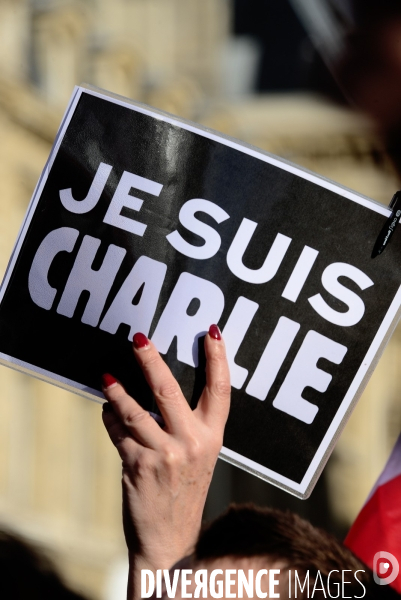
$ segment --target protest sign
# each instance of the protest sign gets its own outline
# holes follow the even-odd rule
[[[187,398],[193,408],[205,383],[203,338],[210,324],[219,323],[226,341],[232,381],[232,404],[221,457],[301,497],[307,497],[399,317],[401,296],[401,236],[395,235],[390,247],[374,261],[370,258],[372,247],[389,210],[375,202],[266,153],[196,125],[88,86],[75,89],[48,162],[33,196],[0,291],[0,361],[93,399],[102,399],[101,374],[111,372],[146,409],[157,413],[155,402],[132,356],[131,339],[138,330],[152,339],[178,379]]]

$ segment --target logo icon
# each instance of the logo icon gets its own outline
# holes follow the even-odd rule
[[[395,556],[388,552],[380,551],[375,554],[373,560],[373,575],[375,583],[379,585],[388,585],[395,580],[399,573],[399,563]]]

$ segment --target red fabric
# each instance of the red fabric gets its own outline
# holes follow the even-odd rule
[[[401,474],[389,481],[379,486],[360,512],[346,537],[345,544],[372,570],[374,555],[381,550],[393,554],[401,565]],[[401,572],[391,585],[401,594]]]

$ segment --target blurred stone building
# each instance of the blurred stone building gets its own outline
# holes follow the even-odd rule
[[[239,77],[236,59],[238,47],[230,36],[231,1],[221,0],[0,0],[0,271],[4,271],[33,189],[47,158],[64,109],[75,84],[85,81],[205,124],[284,157],[387,204],[398,184],[369,122],[347,110],[309,94],[263,95],[229,95],[229,90],[238,89],[227,77]],[[0,521],[49,550],[62,571],[77,589],[98,600],[119,597],[112,581],[119,582],[125,553],[120,522],[120,463],[103,429],[98,405],[1,366],[0,415]],[[401,336],[397,332],[341,438],[327,472],[331,510],[337,519],[347,525],[354,517],[382,466],[401,425],[399,366],[401,359]],[[236,481],[229,467],[219,480],[219,470],[213,486],[215,496],[208,500],[209,515],[228,504]],[[252,499],[252,493],[243,492],[243,499]],[[263,491],[271,487],[261,482]]]

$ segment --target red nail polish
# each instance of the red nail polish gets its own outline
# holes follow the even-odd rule
[[[102,384],[105,389],[109,388],[117,383],[117,380],[110,374],[107,373],[102,375]]]
[[[149,345],[149,341],[147,337],[142,333],[139,332],[134,334],[133,338],[133,342],[134,346],[136,349],[140,349],[145,347]]]
[[[213,324],[214,325],[211,325],[209,329],[209,336],[216,340],[221,340],[221,333],[219,328],[217,325]]]

